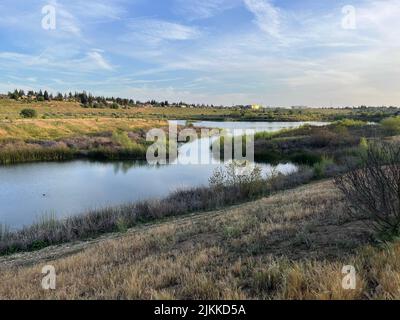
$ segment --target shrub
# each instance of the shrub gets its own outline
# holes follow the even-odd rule
[[[37,111],[33,109],[24,109],[20,112],[20,116],[24,118],[33,118],[37,117]]]
[[[400,134],[400,117],[390,117],[392,118],[387,118],[381,121],[381,124],[384,130],[388,133],[394,135]]]
[[[351,170],[346,174],[335,179],[335,183],[344,196],[346,201],[349,214],[354,217],[361,219],[365,219],[370,226],[377,231],[380,236],[391,238],[400,234],[400,149],[398,144],[390,143],[376,143],[370,145],[363,159],[363,163],[359,168]]]
[[[326,171],[329,165],[331,165],[334,163],[333,159],[328,158],[324,156],[319,162],[315,163],[313,167],[314,171],[315,177],[320,179],[326,176]]]
[[[360,140],[359,147],[363,150],[367,150],[368,148],[368,140],[364,137],[363,136]]]
[[[242,166],[242,165],[235,161],[228,164],[224,167],[220,167],[214,171],[213,175],[209,178],[210,187],[218,192],[222,190],[226,187],[234,187],[238,188],[240,193],[244,194],[249,197],[256,195],[261,193],[263,181],[262,179],[261,170],[258,166],[249,166],[246,164]]]
[[[126,132],[122,131],[114,131],[112,135],[112,140],[119,145],[124,148],[129,149],[133,147],[133,143]]]

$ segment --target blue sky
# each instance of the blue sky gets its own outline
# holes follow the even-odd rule
[[[16,89],[47,89],[53,92],[85,90],[101,95],[111,95],[144,100],[150,99],[231,105],[257,103],[274,106],[308,105],[313,106],[381,105],[400,105],[400,32],[400,0],[313,1],[263,0],[46,0],[1,0],[0,8],[0,92]],[[42,8],[48,4],[55,8],[56,27],[53,31],[42,28]],[[344,6],[354,6],[354,16],[342,11]],[[343,19],[350,19],[355,23],[351,28],[343,27]]]

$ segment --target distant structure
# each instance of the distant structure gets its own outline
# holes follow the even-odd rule
[[[252,106],[251,104],[251,109],[254,110],[259,110],[263,107],[262,106],[257,104],[253,104]]]
[[[296,110],[300,110],[309,108],[306,106],[292,106],[291,109]]]

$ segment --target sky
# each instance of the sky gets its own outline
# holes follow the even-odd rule
[[[294,106],[304,105],[318,107],[369,105],[400,105],[400,0],[297,0],[45,0],[0,0],[0,92],[7,92],[16,88],[68,92],[85,90],[97,95],[116,96],[144,101],[150,99],[226,105],[243,104],[262,104],[268,106]]]

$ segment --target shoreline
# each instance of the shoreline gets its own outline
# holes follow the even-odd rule
[[[19,252],[34,251],[53,245],[94,238],[110,232],[125,232],[129,229],[144,223],[162,220],[166,218],[182,216],[195,212],[202,212],[216,210],[239,204],[253,201],[280,191],[288,190],[315,181],[314,170],[302,168],[297,172],[280,176],[260,181],[256,181],[240,185],[229,185],[216,189],[212,187],[196,187],[177,191],[164,198],[130,203],[118,206],[99,209],[61,219],[51,218],[14,231],[9,231],[2,226],[0,245],[0,255],[8,255]],[[199,203],[198,199],[203,199]],[[251,194],[248,193],[253,190]]]

